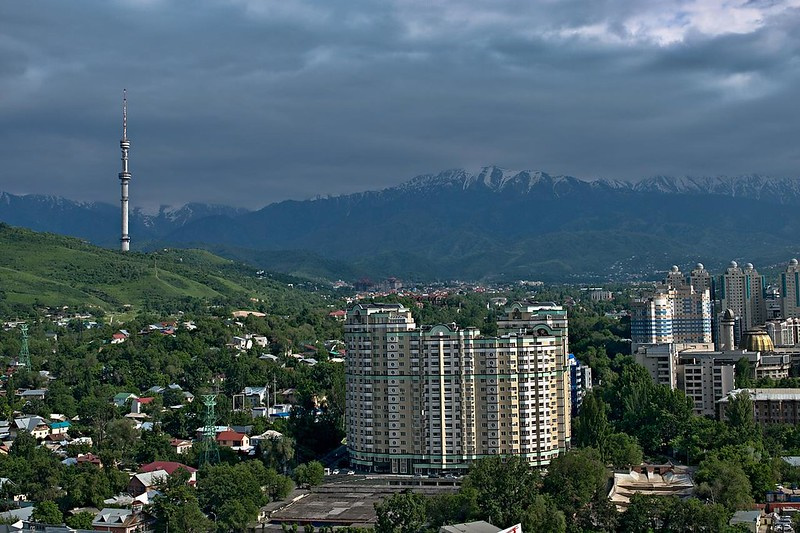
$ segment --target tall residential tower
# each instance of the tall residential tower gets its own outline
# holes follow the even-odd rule
[[[130,239],[128,227],[128,215],[129,211],[128,202],[128,188],[129,182],[132,176],[128,169],[128,154],[130,147],[130,142],[127,137],[127,104],[126,90],[123,91],[123,132],[120,142],[122,166],[122,171],[118,174],[121,184],[121,252],[129,251]]]
[[[568,358],[566,310],[553,304],[516,303],[505,310],[505,316],[498,321],[499,337],[482,336],[476,328],[459,328],[455,324],[419,327],[414,321],[410,310],[399,304],[358,304],[348,310],[344,329],[348,352],[346,371],[347,386],[346,407],[347,442],[352,463],[366,471],[405,474],[435,472],[466,472],[472,462],[482,457],[518,455],[534,465],[545,465],[568,449],[571,437],[570,418],[570,374]]]

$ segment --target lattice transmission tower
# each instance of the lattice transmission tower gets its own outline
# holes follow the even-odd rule
[[[30,370],[31,366],[28,339],[28,324],[21,324],[20,326],[22,338],[21,339],[21,345],[18,360],[18,365],[25,367],[26,370]]]
[[[200,461],[200,464],[210,463],[211,464],[219,463],[219,449],[216,440],[216,416],[215,412],[216,400],[216,395],[212,394],[202,395],[202,401],[206,408],[204,428],[203,429],[203,454]]]

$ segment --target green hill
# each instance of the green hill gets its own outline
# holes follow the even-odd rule
[[[259,306],[271,312],[278,312],[304,304],[319,305],[323,298],[310,292],[289,288],[298,281],[282,275],[257,276],[254,268],[219,257],[203,250],[165,249],[149,253],[122,253],[94,246],[78,239],[12,227],[0,222],[0,305],[95,306],[108,311],[138,310],[143,309],[169,311],[184,309],[196,304],[210,304],[254,307]]]

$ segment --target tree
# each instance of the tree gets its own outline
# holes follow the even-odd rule
[[[575,440],[575,444],[580,447],[592,447],[598,449],[602,453],[606,446],[606,439],[611,431],[608,422],[606,414],[605,404],[597,392],[592,392],[585,396],[575,428],[574,432]]]
[[[543,490],[552,497],[557,506],[570,522],[574,520],[579,512],[584,513],[596,501],[603,499],[607,500],[605,493],[606,481],[608,477],[605,467],[601,460],[599,452],[592,448],[585,448],[572,450],[552,461],[543,485]]]
[[[740,438],[744,440],[748,440],[754,437],[760,441],[760,435],[754,419],[754,404],[748,391],[744,390],[731,397],[725,410],[725,415],[726,421],[731,430]]]
[[[741,466],[733,462],[712,457],[701,463],[694,479],[698,484],[697,492],[698,496],[708,499],[711,503],[719,503],[732,512],[738,509],[745,509],[753,505],[753,499],[751,495],[751,484]]]
[[[177,533],[197,533],[213,530],[213,525],[202,512],[200,508],[196,490],[187,483],[191,475],[184,469],[179,469],[158,484],[159,494],[148,509],[156,519],[156,530],[161,531],[173,531]]]
[[[31,516],[32,521],[42,524],[55,525],[59,525],[63,523],[63,516],[57,505],[52,501],[47,500],[39,503],[35,508]]]
[[[294,478],[298,485],[315,486],[321,484],[324,479],[324,467],[319,461],[311,461],[295,468],[294,474]]]
[[[437,529],[444,525],[469,522],[480,517],[480,511],[477,504],[478,495],[477,490],[472,487],[462,487],[456,494],[446,493],[427,497],[426,502],[426,513],[430,527]]]
[[[536,496],[526,510],[521,522],[523,531],[534,531],[544,533],[562,533],[566,531],[566,520],[563,512],[558,509],[550,496],[541,494]]]
[[[75,529],[93,530],[93,526],[94,514],[86,511],[82,511],[74,515],[67,517],[65,521],[68,527]]]
[[[500,527],[508,527],[522,521],[528,507],[537,493],[539,474],[533,470],[525,459],[518,456],[506,457],[508,458],[494,457],[479,460],[472,466],[462,487],[474,489],[480,517]]]
[[[753,368],[748,358],[746,357],[742,357],[735,363],[735,379],[734,383],[736,388],[746,388],[751,386],[754,376]]]
[[[375,530],[384,533],[417,533],[421,531],[426,521],[426,510],[425,497],[421,494],[413,493],[409,489],[386,498],[380,503],[375,504],[377,519]]]
[[[607,437],[605,450],[604,459],[607,464],[611,464],[614,468],[619,468],[641,464],[643,460],[643,452],[641,448],[634,438],[624,433],[615,433]]]
[[[289,464],[293,459],[295,455],[294,440],[286,436],[272,438],[263,440],[258,444],[261,448],[261,455],[266,465],[267,466],[285,474]]]

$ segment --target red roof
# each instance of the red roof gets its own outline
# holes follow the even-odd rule
[[[334,317],[345,317],[346,315],[346,311],[342,310],[337,310],[329,313],[329,316]]]
[[[196,469],[177,462],[163,461],[156,461],[142,466],[139,470],[140,473],[145,473],[160,470],[165,470],[170,476],[179,468],[185,469],[187,472],[192,473],[196,472]]]
[[[150,404],[154,399],[154,397],[144,397],[142,398],[135,399],[132,401],[136,402],[138,402],[141,404]]]
[[[225,431],[221,432],[217,435],[217,441],[242,441],[245,436],[247,435],[230,430]]]

